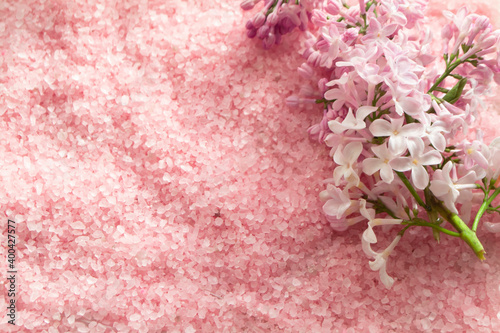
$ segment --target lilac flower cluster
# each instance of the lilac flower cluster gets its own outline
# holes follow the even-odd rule
[[[280,43],[282,36],[292,31],[297,27],[301,30],[305,32],[309,20],[308,16],[308,12],[303,0],[264,0],[264,8],[255,14],[252,19],[246,23],[247,35],[250,38],[258,37],[262,42],[265,49],[269,49],[274,45]],[[244,0],[240,5],[242,9],[247,10],[253,9],[255,5],[262,0]]]
[[[323,104],[323,119],[309,129],[310,135],[328,146],[335,165],[332,178],[325,181],[326,189],[319,195],[324,202],[323,209],[332,228],[341,231],[360,222],[367,223],[361,239],[364,251],[371,259],[370,267],[380,272],[381,281],[388,289],[395,281],[386,272],[387,259],[408,228],[415,226],[431,228],[436,239],[443,233],[463,239],[480,259],[484,259],[485,250],[476,236],[479,221],[486,211],[500,212],[500,207],[491,204],[499,193],[498,180],[500,173],[500,138],[486,146],[479,130],[472,141],[467,140],[468,129],[472,125],[481,106],[481,95],[487,94],[493,81],[500,83],[499,31],[494,31],[487,17],[469,13],[464,7],[455,14],[448,12],[443,13],[451,21],[442,30],[443,59],[434,57],[431,50],[432,34],[426,23],[424,12],[427,0],[361,0],[351,7],[341,0],[327,0],[321,8],[312,10],[311,20],[318,28],[317,34],[308,33],[303,55],[306,60],[298,70],[301,76],[318,84],[302,88],[300,95],[288,98],[290,106],[307,102]],[[378,253],[371,246],[378,241],[374,230],[380,230],[394,239],[387,248]],[[472,207],[478,197],[481,205],[474,216]],[[256,29],[255,18],[250,25]]]

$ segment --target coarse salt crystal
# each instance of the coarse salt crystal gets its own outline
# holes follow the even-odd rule
[[[139,321],[141,319],[141,315],[140,315],[136,313],[134,315],[133,313],[130,317],[130,321]]]
[[[196,331],[196,329],[191,325],[189,325],[184,331],[184,333],[195,333]]]
[[[217,226],[221,226],[223,223],[223,219],[219,217],[217,217],[216,219],[215,217],[214,224]]]
[[[85,229],[85,225],[80,221],[77,221],[73,223],[72,222],[71,227],[74,229],[81,230]]]
[[[121,105],[125,106],[129,104],[130,99],[129,95],[124,95],[122,96],[121,97]]]

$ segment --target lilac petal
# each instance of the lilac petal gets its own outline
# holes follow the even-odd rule
[[[335,183],[338,186],[340,183],[340,179],[341,181],[342,175],[343,177],[346,171],[346,168],[343,166],[339,166],[334,169],[333,176]]]
[[[362,199],[360,201],[360,212],[363,217],[370,221],[374,219],[375,217],[375,210],[373,209],[367,209],[366,206],[366,200]]]
[[[429,183],[429,176],[426,169],[421,165],[416,166],[412,168],[412,173],[411,178],[413,183],[416,188],[422,190],[426,188]]]
[[[381,119],[377,119],[370,125],[369,129],[373,136],[388,136],[392,134],[393,132],[393,128],[389,122],[385,120]]]
[[[375,219],[372,221],[373,225],[373,226],[382,225],[398,225],[402,223],[404,221],[401,219]]]
[[[387,289],[390,289],[394,283],[394,279],[388,275],[386,269],[386,265],[384,265],[380,268],[379,273],[380,279],[381,281]]]
[[[345,148],[344,149],[344,156],[345,160],[350,162],[351,163],[355,162],[357,160],[361,153],[363,149],[363,144],[360,142],[352,142],[348,144],[347,144]]]
[[[478,151],[474,151],[471,155],[472,159],[481,167],[484,169],[488,169],[489,164],[487,160],[483,154]]]
[[[395,155],[399,155],[403,153],[406,150],[407,146],[407,142],[406,138],[403,137],[398,135],[399,136],[394,136],[389,138],[388,146],[391,153]]]
[[[402,172],[406,171],[411,170],[411,159],[407,157],[401,157],[395,159],[390,162],[390,165],[394,170]]]
[[[371,226],[367,226],[369,227],[364,231],[362,236],[362,240],[371,244],[375,243],[377,242],[377,238]]]
[[[383,267],[385,267],[386,261],[386,260],[381,254],[377,254],[374,261],[370,261],[369,264],[370,268],[374,271],[380,270]]]
[[[381,34],[385,36],[389,36],[393,34],[396,30],[398,26],[397,24],[391,24],[386,26],[382,29]],[[370,23],[371,25],[371,20]]]
[[[442,152],[445,150],[446,146],[446,140],[444,136],[440,133],[434,133],[429,135],[428,136],[429,140],[434,147],[439,151]]]
[[[500,149],[500,137],[498,137],[494,139],[493,140],[490,144],[490,147],[494,147],[495,148]]]
[[[335,88],[336,89],[331,89],[325,92],[324,97],[325,99],[330,101],[332,100],[339,99],[345,97],[345,94],[341,91],[340,90]]]
[[[437,197],[441,197],[449,193],[450,189],[449,185],[445,182],[441,180],[434,180],[432,181],[431,182],[430,189],[433,194]]]
[[[408,137],[419,137],[423,135],[424,133],[424,128],[422,124],[412,123],[402,127],[399,131],[399,134]]]
[[[351,128],[356,125],[356,120],[357,120],[354,116],[353,112],[351,108],[349,108],[348,112],[342,124],[343,125],[348,128]]]
[[[406,98],[400,102],[400,105],[403,109],[406,114],[413,116],[418,115],[422,110],[422,106],[420,102],[416,99],[414,98],[408,97]]]
[[[348,229],[349,226],[345,218],[340,219],[336,219],[336,218],[330,216],[326,216],[326,218],[332,228],[333,229],[337,231],[342,232]]]
[[[346,103],[344,102],[347,102],[343,99],[337,99],[332,105],[332,109],[336,110],[340,110]]]
[[[424,148],[424,143],[422,139],[418,137],[412,137],[412,138],[408,140],[408,149],[412,157],[418,157],[423,154]]]
[[[336,120],[332,120],[328,122],[328,126],[331,131],[336,134],[338,134],[344,132],[346,129],[343,125]]]
[[[350,201],[346,202],[338,201],[334,199],[329,199],[323,206],[323,211],[324,211],[326,215],[335,216],[335,217],[340,219],[350,205]]]
[[[380,145],[371,147],[371,149],[374,153],[375,155],[381,159],[387,159],[389,160],[393,158],[393,157],[389,151],[388,150],[387,146],[384,144],[382,145]]]
[[[344,164],[346,159],[345,158],[344,153],[343,155],[343,150],[345,150],[345,147],[344,149],[340,149],[340,146],[335,152],[334,156],[333,158],[335,163],[339,165],[343,165]]]
[[[484,224],[486,230],[487,230],[492,233],[499,233],[500,231],[500,223],[496,223],[486,222]]]
[[[471,171],[469,172],[459,180],[455,183],[460,185],[465,184],[473,184],[478,180],[479,180],[475,171]]]
[[[324,140],[325,144],[329,147],[333,147],[338,145],[341,140],[341,139],[338,134],[337,134],[329,133]]]
[[[458,211],[455,205],[455,203],[456,197],[452,196],[447,196],[444,201],[446,207],[452,212],[456,214],[458,214]],[[455,190],[453,190],[457,192],[459,191]],[[462,217],[463,219],[463,216]]]
[[[373,175],[373,174],[381,169],[385,163],[380,159],[376,158],[366,158],[363,162],[363,172],[368,175]]]
[[[361,106],[356,112],[356,119],[359,121],[363,121],[368,115],[372,113],[378,109],[377,107],[365,106]]]
[[[372,257],[372,258],[377,256],[377,253],[371,249],[371,246],[369,242],[362,237],[362,248],[364,252],[367,256]]]
[[[393,170],[389,164],[384,164],[380,170],[380,174],[381,178],[384,182],[391,184],[394,179],[394,174]]]
[[[432,151],[432,150],[428,152],[421,156],[419,162],[423,165],[436,165],[442,162],[442,155],[437,151]]]

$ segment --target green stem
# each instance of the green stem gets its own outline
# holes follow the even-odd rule
[[[428,205],[424,203],[408,179],[404,174],[403,172],[395,171],[398,176],[403,182],[408,189],[419,205],[425,209],[427,211],[431,210],[430,209]]]
[[[486,211],[491,204],[492,202],[500,192],[500,187],[494,191],[492,195],[487,198],[486,197],[488,196],[485,196],[485,200],[483,202],[474,220],[472,227],[472,231],[476,231],[480,220],[482,216]]]
[[[462,61],[458,60],[457,59],[454,63],[447,67],[446,71],[437,79],[433,86],[429,89],[428,93],[430,93],[436,90],[443,80],[450,75],[453,70],[461,64],[463,63]]]
[[[454,237],[461,237],[460,233],[455,232],[447,229],[435,224],[424,221],[420,219],[414,219],[410,221],[405,221],[401,224],[406,224],[410,226],[423,226],[430,227],[434,229]]]
[[[441,216],[447,220],[457,230],[459,234],[461,239],[465,241],[472,249],[480,260],[484,260],[485,251],[475,232],[468,227],[460,218],[457,214],[453,213],[446,208],[441,202],[440,202],[432,206],[437,208]]]

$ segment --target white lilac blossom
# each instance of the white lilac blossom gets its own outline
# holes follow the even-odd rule
[[[377,107],[363,106],[356,111],[356,116],[354,116],[351,108],[350,107],[348,113],[341,123],[337,120],[333,120],[328,122],[328,126],[332,132],[337,134],[342,133],[346,130],[360,130],[366,127],[366,124],[364,120],[367,116],[377,110]]]
[[[362,142],[351,142],[341,149],[337,149],[334,155],[334,162],[338,165],[335,169],[333,174],[333,178],[337,186],[339,185],[342,179],[357,186],[359,180],[359,176],[357,170],[355,170],[356,166],[356,162],[361,154],[363,147]]]
[[[483,105],[482,96],[491,92],[491,84],[500,82],[500,31],[494,30],[487,17],[469,13],[465,7],[454,13],[445,11],[444,16],[449,20],[440,33],[442,52],[438,57],[432,47],[432,33],[426,26],[425,8],[427,0],[364,0],[347,2],[339,0],[318,1],[316,8],[306,7],[303,1],[264,0],[264,11],[258,12],[247,26],[249,33],[264,39],[266,48],[271,34],[282,35],[294,27],[304,28],[307,16],[318,29],[307,32],[302,54],[305,60],[298,70],[303,79],[311,81],[301,95],[289,99],[289,105],[308,103],[324,106],[322,119],[308,129],[310,136],[328,145],[334,163],[333,177],[319,197],[324,201],[323,210],[333,230],[342,231],[355,224],[365,223],[362,241],[364,251],[371,258],[370,267],[380,272],[380,277],[385,286],[390,287],[394,281],[387,273],[387,259],[408,228],[416,226],[430,228],[436,240],[443,234],[460,238],[468,244],[480,260],[484,259],[485,250],[475,233],[485,212],[500,212],[500,207],[494,201],[500,193],[500,137],[488,145],[478,130],[474,141],[465,139]],[[377,233],[386,233],[388,229],[398,229],[397,236],[383,252],[375,252],[371,246],[378,241],[373,227],[392,224],[393,228],[377,228]],[[246,0],[242,5],[245,9],[253,7],[259,0]],[[482,197],[479,210],[473,211],[473,204],[478,197]],[[490,223],[485,225],[487,230],[498,231],[500,227]]]
[[[404,152],[408,146],[408,139],[422,136],[424,129],[422,125],[417,123],[413,123],[404,125],[404,119],[400,117],[401,118],[390,118],[389,121],[382,119],[377,119],[371,123],[369,129],[372,134],[377,137],[388,137],[388,149],[394,154],[399,154]]]
[[[365,253],[374,260],[369,263],[371,269],[375,271],[379,271],[380,278],[383,284],[389,289],[395,281],[387,274],[386,267],[387,261],[389,256],[401,238],[401,235],[398,234],[392,243],[385,249],[381,252],[372,251],[371,244],[377,243],[377,238],[372,227],[386,225],[399,225],[404,221],[401,219],[385,219],[375,218],[376,213],[374,209],[366,209],[366,200],[360,199],[360,212],[363,217],[368,220],[368,228],[363,232],[362,239],[362,247]]]
[[[375,260],[369,262],[370,268],[375,271],[379,271],[380,279],[386,288],[391,288],[394,282],[394,279],[388,275],[386,266],[388,258],[396,246],[399,242],[402,236],[398,234],[388,247],[381,252],[376,252],[372,250],[370,242],[363,237],[362,247],[366,255]]]
[[[422,190],[428,186],[429,182],[429,176],[428,171],[424,166],[433,165],[438,165],[442,160],[442,156],[438,151],[431,149],[426,149],[423,140],[419,138],[414,138],[408,141],[408,149],[411,156],[405,157],[400,157],[393,160],[391,164],[394,170],[402,172],[407,171],[411,171],[411,178],[414,185],[417,189]]]
[[[398,155],[393,154],[388,148],[386,143],[376,146],[370,147],[376,157],[374,158],[367,158],[362,162],[363,168],[363,172],[368,175],[372,175],[379,170],[380,176],[383,181],[387,183],[391,183],[394,179],[394,172],[391,163]]]
[[[443,168],[435,171],[429,188],[436,197],[443,201],[447,208],[454,213],[458,214],[455,204],[459,196],[469,194],[471,190],[476,189],[476,182],[479,180],[474,170],[472,170],[458,180],[456,165],[449,160]]]

